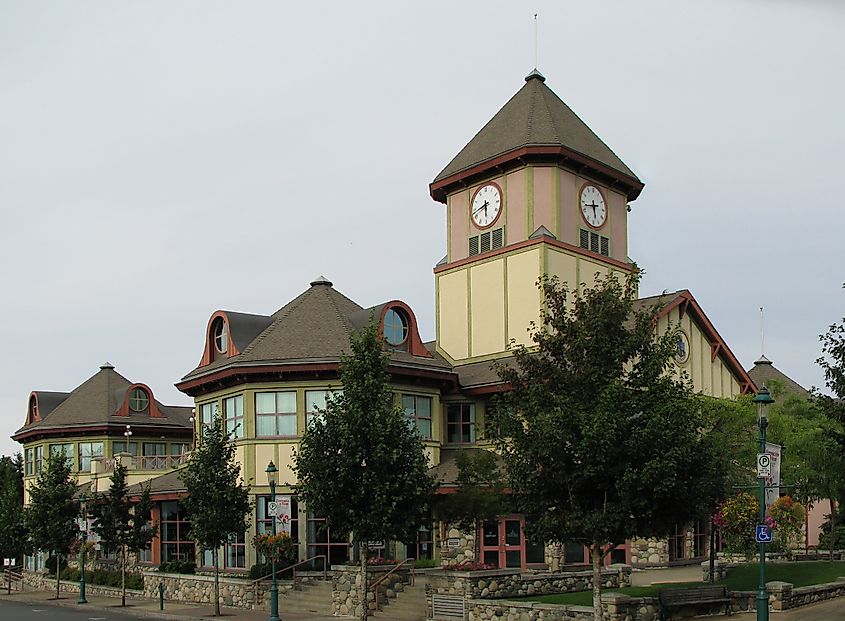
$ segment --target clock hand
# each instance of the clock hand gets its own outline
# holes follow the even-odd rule
[[[484,209],[485,213],[486,214],[488,203],[485,199],[485,202],[475,210],[474,210],[473,214],[475,214]]]

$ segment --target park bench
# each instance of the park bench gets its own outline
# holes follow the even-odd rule
[[[725,585],[710,585],[691,587],[669,588],[659,591],[659,598],[661,610],[661,618],[665,620],[670,619],[670,610],[688,607],[723,605],[727,615],[731,614],[730,598]]]

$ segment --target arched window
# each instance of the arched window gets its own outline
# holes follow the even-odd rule
[[[38,405],[36,397],[33,395],[30,400],[30,422],[34,422],[39,420]]]
[[[214,322],[212,328],[212,332],[215,350],[222,354],[226,354],[228,351],[228,332],[226,322],[222,317],[218,317]]]
[[[384,322],[383,331],[384,337],[388,344],[395,347],[403,344],[406,340],[408,336],[408,320],[405,314],[402,310],[395,308],[389,308],[384,316]]]
[[[128,404],[131,412],[143,412],[148,408],[150,399],[145,390],[141,388],[133,388],[130,394]]]

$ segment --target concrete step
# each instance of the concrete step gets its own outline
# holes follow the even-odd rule
[[[425,621],[427,614],[425,588],[424,583],[419,582],[413,586],[406,585],[403,591],[397,592],[395,598],[387,599],[382,610],[374,613],[373,619],[380,620],[403,621]]]

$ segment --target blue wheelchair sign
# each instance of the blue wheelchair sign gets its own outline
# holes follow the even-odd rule
[[[755,537],[757,543],[770,543],[773,541],[771,528],[767,525],[756,525],[756,530]]]

